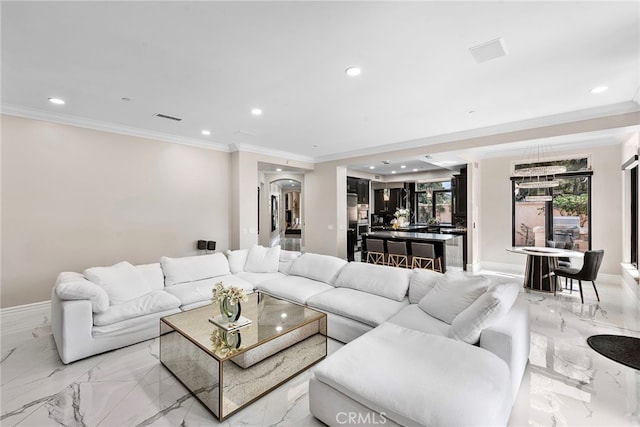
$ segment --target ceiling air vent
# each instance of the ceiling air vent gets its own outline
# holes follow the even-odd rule
[[[486,62],[493,59],[501,57],[506,55],[506,50],[503,38],[498,38],[493,40],[486,42],[470,48],[469,49],[470,52],[475,59],[477,63],[481,63]]]
[[[176,121],[180,121],[183,119],[175,117],[159,113],[155,113],[154,116],[165,119]]]

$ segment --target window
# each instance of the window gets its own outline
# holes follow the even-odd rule
[[[417,208],[417,223],[426,224],[437,222],[442,223],[451,223],[452,219],[451,213],[452,209],[451,202],[452,198],[450,181],[442,181],[440,182],[420,182],[416,184],[416,200],[415,205]]]
[[[591,229],[589,220],[591,215],[591,178],[592,172],[588,170],[588,158],[523,165],[515,165],[516,172],[519,167],[566,166],[566,172],[551,176],[538,176],[533,179],[540,181],[558,181],[558,185],[553,187],[526,188],[520,184],[532,178],[512,177],[512,183],[512,245],[517,246],[547,246],[547,242],[552,241],[556,243],[573,243],[575,249],[583,252],[591,248]]]

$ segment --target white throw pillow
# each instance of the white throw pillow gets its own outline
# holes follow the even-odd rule
[[[481,295],[486,291],[490,283],[488,279],[482,276],[470,277],[448,277],[445,275],[434,287],[434,288],[419,301],[418,306],[429,315],[446,323],[451,324],[456,316],[469,306]]]
[[[121,262],[109,267],[93,267],[86,270],[83,273],[88,280],[96,284],[104,289],[108,295],[111,304],[117,304],[134,299],[151,292],[151,288],[148,283],[138,269],[128,262]]]
[[[222,253],[215,253],[213,254],[177,258],[161,257],[160,261],[165,278],[165,287],[172,286],[177,284],[212,278],[219,276],[226,275],[230,273],[229,263],[226,256]]]
[[[225,253],[229,262],[229,265],[231,273],[234,274],[244,271],[244,267],[247,257],[248,249],[241,249],[239,250],[233,250],[235,251],[227,250]]]
[[[258,273],[273,273],[278,271],[280,255],[281,250],[280,245],[268,248],[258,245],[253,245],[248,251],[247,258],[244,267],[244,271]]]
[[[458,315],[454,319],[449,330],[449,336],[455,339],[474,344],[478,342],[482,330],[492,325],[506,314],[510,310],[517,298],[522,287],[519,283],[503,283],[492,287]]]
[[[99,286],[87,280],[83,277],[74,278],[70,278],[66,280],[59,280],[66,273],[61,273],[54,289],[56,296],[62,300],[88,300],[91,304],[93,313],[101,313],[109,310],[109,297],[105,290]]]
[[[425,295],[431,291],[437,282],[443,278],[443,274],[432,270],[424,269],[414,269],[410,280],[408,297],[409,295],[409,302],[416,305]]]
[[[164,290],[164,274],[160,265],[160,263],[153,263],[151,264],[135,265],[136,269],[141,273],[149,285],[152,290]]]

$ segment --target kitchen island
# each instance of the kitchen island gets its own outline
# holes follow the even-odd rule
[[[461,269],[464,267],[463,262],[463,239],[461,235],[417,232],[401,231],[376,231],[363,234],[362,251],[362,260],[366,262],[367,256],[367,249],[366,240],[369,238],[382,239],[387,247],[386,242],[390,240],[395,241],[403,241],[407,242],[407,246],[408,254],[411,255],[411,242],[430,243],[434,245],[436,256],[442,258],[443,272],[452,267]]]

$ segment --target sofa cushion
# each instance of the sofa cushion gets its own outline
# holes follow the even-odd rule
[[[427,293],[431,291],[437,282],[443,278],[443,274],[429,269],[414,269],[410,280],[408,296],[409,296],[409,302],[416,305]]]
[[[165,291],[173,295],[178,298],[183,306],[199,302],[212,300],[213,294],[213,290],[218,282],[222,282],[224,287],[240,287],[247,293],[253,292],[254,285],[234,275],[226,275],[213,278],[178,284],[170,287],[165,288]]]
[[[248,249],[242,249],[238,250],[233,250],[235,251],[227,250],[225,253],[229,262],[230,272],[234,274],[244,271],[244,265],[247,259]]]
[[[258,284],[265,281],[269,280],[283,278],[287,276],[281,272],[269,273],[260,273],[244,272],[240,272],[233,275],[244,280],[254,285],[254,288]]]
[[[161,267],[160,263],[152,263],[150,264],[136,265],[135,267],[143,276],[149,285],[152,290],[164,290],[164,274]]]
[[[103,326],[146,315],[180,307],[180,300],[174,296],[162,290],[156,290],[134,299],[119,304],[111,305],[108,310],[102,313],[95,314],[93,317],[95,326]]]
[[[434,287],[434,288],[421,299],[418,304],[420,308],[433,317],[443,321],[448,324],[451,324],[455,317],[474,302],[476,299],[486,291],[490,284],[490,280],[482,276],[470,276],[448,277],[445,275]]]
[[[399,301],[360,291],[348,288],[333,288],[323,292],[311,296],[306,302],[308,306],[326,312],[332,313],[358,321],[374,327],[382,323],[395,314],[409,303],[407,299]]]
[[[293,261],[297,258],[303,254],[297,251],[281,250],[278,271],[284,274],[289,274]]]
[[[248,251],[247,258],[244,265],[244,271],[258,273],[272,273],[278,271],[280,255],[280,246],[278,245],[269,248],[258,245],[253,245]]]
[[[109,308],[109,299],[108,295],[104,289],[94,283],[87,280],[82,274],[73,272],[63,272],[59,274],[54,287],[54,291],[57,297],[62,300],[89,300],[93,313],[101,313],[105,311]]]
[[[449,336],[449,330],[451,326],[442,321],[431,316],[426,313],[415,304],[409,304],[387,320],[388,322],[411,329],[417,330],[422,332],[446,337]]]
[[[351,262],[342,268],[334,284],[336,287],[349,288],[391,299],[398,301],[404,301],[409,286],[409,282],[411,275],[411,270],[386,266],[355,262]]]
[[[94,326],[91,331],[92,337],[96,339],[95,344],[102,340],[103,344],[98,344],[101,349],[94,349],[93,354],[108,350],[133,344],[141,341],[140,335],[149,337],[141,339],[148,339],[158,335],[158,331],[153,334],[149,334],[148,330],[157,328],[160,318],[166,316],[181,312],[180,308],[175,308],[167,310],[161,311],[141,316],[102,326]],[[105,344],[110,341],[112,344]]]
[[[345,260],[332,256],[309,253],[305,253],[293,261],[289,274],[304,277],[329,284],[333,284],[340,271],[347,263]]]
[[[173,286],[177,284],[212,278],[218,276],[228,275],[230,273],[229,262],[223,253],[216,253],[212,254],[177,258],[161,257],[161,263],[165,278],[165,287]]]
[[[296,276],[285,276],[287,277],[265,281],[257,284],[257,289],[277,297],[301,304],[306,304],[309,297],[329,289],[334,289],[331,285],[304,277]]]
[[[388,323],[384,323],[341,348],[317,365],[312,371],[317,379],[365,406],[371,408],[385,408],[391,413],[398,414],[412,424],[435,426],[506,425],[511,404],[509,369],[504,361],[489,351],[448,338],[427,334]]]
[[[479,341],[482,330],[493,325],[509,311],[517,298],[522,286],[516,283],[503,283],[494,286],[480,296],[468,307],[455,317],[449,330],[449,336],[455,339],[474,344]]]
[[[121,262],[109,267],[94,267],[87,269],[83,273],[88,280],[102,287],[108,295],[110,304],[117,304],[134,299],[151,292],[151,288],[140,271],[128,262]]]

